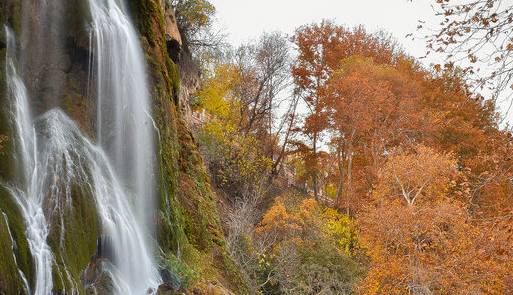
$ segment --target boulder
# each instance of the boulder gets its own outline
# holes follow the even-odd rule
[[[157,291],[157,295],[175,295],[177,294],[174,288],[171,286],[165,283],[159,286]]]

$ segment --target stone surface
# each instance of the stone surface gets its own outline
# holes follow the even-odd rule
[[[179,44],[180,45],[182,45],[182,39],[177,24],[174,10],[170,3],[170,0],[161,0],[161,8],[162,6],[164,12],[165,30],[166,39],[172,39],[176,40]]]
[[[86,291],[86,295],[109,295],[113,293],[114,288],[112,280],[108,272],[109,264],[108,260],[104,259],[94,259],[88,266],[82,275],[82,282]]]

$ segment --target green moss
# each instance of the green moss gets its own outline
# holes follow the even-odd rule
[[[177,257],[174,253],[166,253],[163,258],[163,266],[177,276],[176,283],[175,285],[181,288],[187,288],[192,285],[196,283],[199,279],[199,273],[195,271],[193,267],[191,267],[185,263],[182,259]]]
[[[170,80],[172,85],[172,89],[173,97],[175,103],[178,107],[179,102],[179,98],[178,97],[180,89],[180,73],[178,65],[177,65],[169,58],[166,59],[167,65],[167,67],[170,74]]]
[[[16,33],[20,33],[21,21],[21,7],[22,1],[14,0],[4,0],[0,5],[0,24],[6,24],[13,29]],[[3,28],[1,28],[0,37],[3,38]]]
[[[18,268],[22,271],[29,282],[33,276],[33,272],[31,256],[27,240],[25,234],[25,225],[20,210],[6,189],[2,187],[0,187],[0,267],[0,294],[19,294],[14,290],[20,290],[23,285],[20,276],[18,272]],[[15,253],[12,252],[13,247],[9,233],[10,232],[15,243]],[[4,219],[3,214],[7,215],[8,225]],[[14,259],[13,254],[16,256],[16,262]]]
[[[93,198],[90,193],[83,189],[78,185],[73,185],[71,190],[72,198],[72,203],[71,207],[65,208],[63,214],[64,228],[61,228],[60,220],[60,216],[53,216],[52,218],[50,234],[48,238],[48,242],[54,253],[56,262],[54,269],[54,286],[53,291],[57,293],[65,293],[70,291],[73,286],[78,287],[79,291],[83,292],[80,276],[81,272],[85,269],[90,261],[91,256],[95,253],[96,245],[96,240],[100,233],[99,223],[99,219],[96,212],[96,206]],[[73,282],[71,282],[66,273],[66,269],[69,273]],[[64,239],[61,240],[61,234],[64,230]]]
[[[5,181],[10,180],[14,178],[15,172],[13,160],[13,152],[14,148],[11,124],[10,116],[8,107],[2,107],[0,110],[0,135],[7,136],[7,141],[4,145],[3,143],[3,147],[0,151],[0,161],[3,165],[0,165],[0,179]],[[0,72],[0,104],[3,106],[8,106],[9,104],[7,94],[5,74],[5,59],[6,49],[0,49],[0,69],[2,69]]]
[[[29,248],[25,233],[25,225],[20,210],[11,195],[5,188],[0,186],[0,294],[18,294],[23,292],[21,277],[19,274],[18,269],[22,271],[30,282],[33,275],[32,261]],[[12,180],[16,174],[13,155],[14,147],[13,135],[10,114],[7,92],[5,73],[5,66],[6,48],[0,48],[0,105],[4,106],[0,110],[0,135],[7,136],[7,142],[4,142],[3,147],[0,151],[0,182],[6,183]],[[15,1],[7,0],[0,3],[0,24],[6,24],[16,32],[19,32],[21,1]],[[4,29],[0,28],[0,40],[5,44],[6,42]],[[8,233],[10,232],[15,243],[14,246]],[[7,223],[4,218],[3,213],[7,216]],[[13,245],[15,250],[13,254]],[[12,256],[15,255],[16,259]]]
[[[68,0],[69,4],[67,8],[68,12],[65,15],[64,23],[68,29],[72,36],[79,36],[81,31],[83,30],[85,26],[91,22],[92,18],[89,7],[86,1],[74,0]]]
[[[15,261],[11,250],[13,246],[10,239],[9,234],[9,224],[6,223],[0,211],[0,254],[2,258],[0,262],[0,294],[23,294],[23,289],[21,289],[22,283],[21,278],[18,272],[17,266]]]

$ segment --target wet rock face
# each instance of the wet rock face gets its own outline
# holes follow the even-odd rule
[[[88,266],[82,275],[82,281],[87,295],[108,295],[113,294],[114,288],[113,282],[108,271],[110,262],[106,259],[100,258],[92,261]]]
[[[165,33],[167,52],[169,56],[176,65],[180,62],[180,58],[182,51],[182,46],[183,42],[177,24],[174,9],[171,5],[169,0],[164,0],[161,3],[162,8],[163,6],[165,25]]]
[[[19,71],[25,83],[34,115],[38,115],[58,106],[79,123],[81,129],[89,135],[91,134],[94,111],[94,102],[86,95],[90,90],[88,86],[89,48],[88,14],[87,1],[75,0],[55,0],[49,1],[35,0],[12,0],[21,3],[22,24],[17,37],[20,43],[19,66]]]
[[[165,285],[170,288],[174,290],[176,293],[182,286],[182,281],[180,277],[175,273],[167,269],[161,269],[160,272],[161,277],[164,283],[163,285]]]
[[[81,276],[82,283],[87,294],[96,295],[108,295],[113,293],[114,287],[109,271],[110,266],[113,260],[112,243],[112,238],[106,235],[102,235],[97,238],[97,244],[96,253],[92,256],[91,261],[87,267],[83,272]]]
[[[182,41],[180,32],[177,25],[175,13],[170,0],[161,0],[160,4],[164,11],[165,29],[164,31],[166,36],[166,39],[172,39],[177,41],[179,45],[182,45]]]
[[[94,255],[92,260],[103,259],[113,261],[114,256],[112,248],[112,239],[110,236],[106,235],[101,235],[101,236],[97,238],[97,247],[95,255]]]
[[[180,34],[179,28],[176,19],[174,9],[171,5],[169,0],[161,0],[160,4],[164,11],[165,31],[167,54],[176,65],[178,65],[180,74],[180,90],[178,96],[178,105],[184,120],[189,125],[191,125],[192,119],[192,111],[189,103],[191,95],[199,89],[201,80],[201,72],[196,62],[193,60],[191,52],[188,47],[186,38]]]

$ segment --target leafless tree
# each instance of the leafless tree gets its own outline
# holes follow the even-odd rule
[[[445,67],[452,67],[456,64],[462,67],[464,72],[472,81],[477,90],[485,88],[492,93],[492,98],[497,99],[501,93],[511,99],[511,91],[504,92],[513,87],[513,5],[511,1],[493,0],[476,0],[468,1],[446,0],[437,0],[435,8],[437,15],[443,19],[437,32],[428,38],[428,54],[433,53],[445,54],[449,60]],[[423,28],[424,24],[420,23],[419,29]],[[437,70],[441,69],[440,65],[436,65]]]

